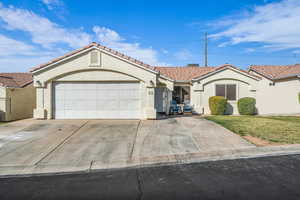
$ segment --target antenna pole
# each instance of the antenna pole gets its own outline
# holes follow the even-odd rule
[[[208,65],[208,44],[207,31],[205,34],[205,67],[209,66]]]

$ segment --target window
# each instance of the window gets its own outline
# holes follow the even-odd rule
[[[228,85],[226,85],[226,98],[229,100],[236,100],[236,85],[232,84]]]
[[[217,85],[216,86],[216,96],[222,96],[226,98],[227,100],[231,100],[232,101],[236,100],[236,85],[234,84],[219,84]]]
[[[216,85],[216,96],[221,96],[225,97],[226,95],[226,85]]]

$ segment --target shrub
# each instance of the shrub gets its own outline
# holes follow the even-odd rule
[[[227,104],[227,99],[223,98],[225,97],[219,96],[213,96],[209,98],[209,107],[212,115],[224,115],[226,110]]]
[[[300,105],[300,91],[298,94],[298,101]]]
[[[244,97],[246,98],[242,98],[238,100],[238,110],[241,116],[242,115],[252,115],[256,114],[256,100],[254,98],[250,97]]]

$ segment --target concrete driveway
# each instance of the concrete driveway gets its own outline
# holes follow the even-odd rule
[[[126,166],[131,162],[139,162],[142,160],[148,160],[162,162],[167,162],[172,156],[184,155],[190,153],[205,153],[247,148],[253,148],[254,146],[235,134],[214,123],[201,118],[191,117],[179,117],[160,120],[147,121],[131,120],[51,120],[47,121],[29,120],[25,120],[6,124],[0,126],[0,167],[44,166],[71,166],[75,167],[86,166],[98,168],[122,167]]]

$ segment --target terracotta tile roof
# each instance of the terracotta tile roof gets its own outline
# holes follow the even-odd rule
[[[253,65],[248,69],[254,71],[263,76],[270,79],[278,79],[296,76],[299,75],[300,75],[300,64],[296,64],[296,65],[285,65],[280,66],[272,65],[264,65],[258,66],[260,65]]]
[[[111,53],[115,55],[125,59],[134,63],[142,66],[149,69],[154,71],[154,67],[153,67],[149,65],[131,57],[125,55],[119,52],[105,46],[99,44],[95,42],[92,42],[92,43],[82,48],[75,50],[64,55],[54,59],[46,63],[45,63],[33,68],[31,71],[32,72],[43,68],[49,65],[57,62],[61,60],[69,57],[92,47],[97,47],[100,49],[102,49]]]
[[[177,81],[189,81],[195,78],[197,78],[212,72],[215,71],[222,69],[222,68],[230,66],[236,69],[245,73],[247,73],[252,76],[255,76],[246,71],[240,69],[228,64],[220,66],[220,67],[190,67],[192,66],[186,67],[169,67],[155,66],[151,66],[133,58],[125,55],[119,52],[105,46],[99,44],[95,42],[92,43],[82,48],[75,50],[64,55],[54,59],[44,64],[38,66],[32,69],[31,72],[44,68],[51,64],[55,63],[59,61],[72,56],[80,52],[88,49],[92,47],[96,47],[100,49],[102,49],[115,55],[142,66],[151,70],[154,71],[158,72],[165,76]],[[258,77],[257,75],[256,78]]]
[[[13,87],[20,88],[24,87],[33,82],[32,74],[30,73],[0,73],[0,85],[6,87]]]
[[[217,71],[227,67],[230,67],[247,74],[251,76],[257,78],[255,79],[260,79],[260,77],[254,75],[249,73],[249,72],[233,66],[229,64],[227,64],[217,67],[155,67],[155,70],[159,71],[162,74],[174,80],[179,81],[190,81],[193,79],[199,78],[203,76]]]
[[[215,67],[173,67],[167,67],[158,66],[154,67],[155,70],[160,72],[161,74],[170,78],[177,81],[188,81],[192,80],[192,79],[203,75],[213,71],[217,68]]]

